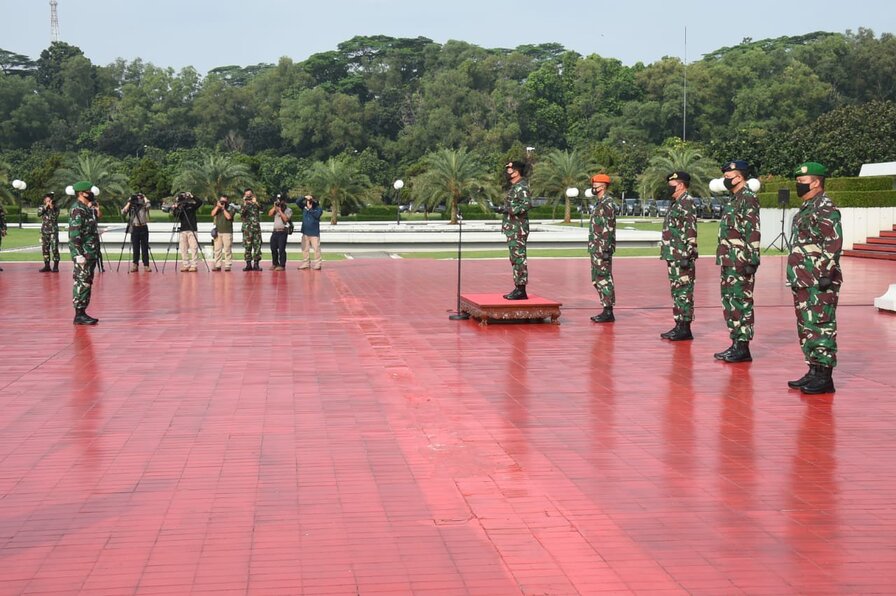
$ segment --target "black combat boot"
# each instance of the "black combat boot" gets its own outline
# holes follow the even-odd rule
[[[834,393],[835,389],[832,378],[832,374],[833,368],[820,365],[816,365],[816,375],[807,383],[800,388],[801,392],[805,394],[817,394]]]
[[[44,267],[40,269],[39,268],[39,272],[51,272],[50,264],[49,260],[44,260]]]
[[[714,358],[718,360],[725,360],[728,355],[734,350],[736,346],[736,342],[732,341],[732,345],[727,348],[727,349],[720,352],[714,354]]]
[[[809,366],[808,372],[798,379],[794,380],[788,381],[788,386],[795,389],[800,388],[804,386],[810,382],[815,376],[817,371],[817,366],[811,363]]]
[[[247,260],[246,262],[246,266],[241,270],[245,271],[253,271],[252,261]]]
[[[98,323],[98,319],[93,318],[86,314],[85,309],[76,309],[76,314],[73,321],[73,324],[78,325],[94,325]]]
[[[58,260],[54,260],[53,263],[52,272],[57,273],[59,272],[59,262]]]
[[[661,339],[668,339],[679,331],[681,326],[681,322],[676,321],[675,326],[671,329],[665,332],[660,334]]]
[[[748,362],[753,360],[749,349],[749,341],[736,341],[732,350],[722,359],[726,362],[731,363]]]
[[[503,296],[507,300],[523,300],[528,299],[525,285],[517,285],[513,291]]]
[[[613,312],[613,307],[604,307],[603,311],[599,314],[591,317],[591,321],[598,323],[614,322],[615,318]]]
[[[260,260],[255,260],[254,263],[254,270],[257,271],[262,271],[262,267],[260,265]]]
[[[693,340],[693,336],[691,330],[689,321],[681,321],[677,331],[673,329],[673,333],[667,338],[671,341],[680,341]]]

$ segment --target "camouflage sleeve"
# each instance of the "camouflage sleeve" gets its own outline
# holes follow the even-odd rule
[[[611,254],[615,252],[616,242],[616,220],[614,206],[609,200],[606,207],[606,225],[605,230],[606,242],[606,246],[605,250],[611,253]]]
[[[531,194],[528,187],[523,186],[514,189],[510,195],[510,212],[515,215],[521,215],[527,213],[529,209]]]
[[[7,228],[6,221],[6,216],[5,211],[1,205],[0,208],[0,231],[5,232],[6,232]]]
[[[69,224],[69,247],[72,257],[85,254],[84,245],[84,227],[86,223],[84,219],[85,211],[82,209],[71,209]]]
[[[692,202],[690,208],[685,211],[684,220],[684,230],[686,230],[685,238],[686,246],[686,257],[692,260],[698,258],[697,231],[697,223],[696,210]]]
[[[816,216],[820,242],[815,256],[817,264],[818,277],[832,278],[832,273],[838,263],[840,253],[842,249],[842,232],[840,212],[832,206],[828,206]]]
[[[755,196],[751,196],[745,202],[744,208],[742,238],[744,245],[744,264],[758,265],[760,261],[760,256],[761,252],[760,247],[761,236],[760,229],[760,207],[758,201]]]

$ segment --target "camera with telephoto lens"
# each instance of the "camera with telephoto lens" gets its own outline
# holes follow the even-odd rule
[[[285,209],[289,201],[288,193],[284,192],[276,194],[273,199],[272,206],[277,207],[281,209]]]

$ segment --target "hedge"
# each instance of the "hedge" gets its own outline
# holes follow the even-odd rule
[[[883,191],[833,191],[828,188],[828,193],[838,208],[892,207],[896,207],[896,191],[891,190]],[[765,208],[778,208],[777,191],[773,192],[762,192],[757,195],[761,206]],[[796,195],[795,188],[791,188],[789,207],[798,208],[802,202]]]
[[[833,177],[826,180],[826,188],[829,192],[840,191],[889,191],[894,190],[894,178],[889,176],[879,176],[875,177]],[[771,178],[761,178],[763,185],[762,190],[766,192],[776,192],[780,188],[788,188],[795,193],[795,178],[769,177]]]
[[[490,210],[486,210],[477,205],[463,204],[459,206],[460,215],[466,220],[491,220],[500,218],[500,215],[495,213]],[[440,214],[442,220],[450,220],[450,210],[447,210]]]

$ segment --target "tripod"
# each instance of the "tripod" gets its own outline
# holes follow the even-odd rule
[[[175,224],[172,228],[166,253],[165,258],[163,262],[162,273],[164,273],[171,249],[175,241],[175,235],[180,233],[182,231],[180,224]],[[210,267],[201,244],[196,231],[194,230],[189,230],[193,237],[196,243],[196,250],[209,273],[210,271]],[[175,252],[175,258],[174,265],[176,271],[179,255],[179,247]]]
[[[130,233],[133,239],[132,226],[133,222],[133,218],[131,215],[127,223],[123,240],[118,261],[116,268],[116,272],[120,271],[120,266],[123,256],[123,252],[127,242],[127,237]],[[158,272],[159,270],[150,246],[148,250],[149,258],[153,265],[154,270]],[[147,231],[148,233],[148,226]]]
[[[778,194],[778,203],[781,209],[781,231],[766,248],[765,253],[772,248],[776,248],[778,250],[785,251],[785,246],[788,251],[790,250],[790,242],[785,233],[785,223],[789,200],[790,189],[779,189]],[[778,248],[777,244],[780,239],[780,248]]]

